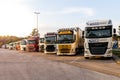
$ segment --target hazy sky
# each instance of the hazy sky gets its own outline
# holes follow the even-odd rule
[[[38,17],[38,22],[40,34],[42,35],[47,32],[56,32],[59,28],[68,27],[79,27],[83,30],[84,30],[85,24],[87,21],[97,19],[111,19],[113,23],[114,27],[116,27],[117,28],[120,23],[120,4],[120,0],[0,0],[0,35],[12,35],[25,37],[31,33],[32,29],[37,27],[36,22],[36,14],[33,13],[36,12],[40,12],[39,16]]]

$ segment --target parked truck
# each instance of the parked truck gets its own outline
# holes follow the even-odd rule
[[[26,51],[27,43],[27,39],[24,39],[20,41],[20,50],[22,51]]]
[[[118,47],[120,50],[120,38],[118,38]]]
[[[28,38],[27,41],[27,45],[26,50],[29,51],[37,51],[38,53],[39,49],[39,37],[37,36],[32,36]]]
[[[16,41],[14,45],[16,50],[20,50],[20,41],[17,41],[17,43]]]
[[[12,42],[8,44],[8,49],[13,50],[14,49],[13,44],[14,46],[13,42]]]
[[[82,38],[83,34],[82,36],[83,31],[78,27],[74,27],[76,28],[62,28],[58,30],[57,43],[57,55],[76,55],[78,53],[83,53],[84,47],[84,41],[83,43],[84,39]]]
[[[40,52],[44,52],[44,37],[40,37],[39,42],[39,50]]]
[[[84,50],[85,48],[84,52],[85,50],[84,55],[84,56],[87,60],[89,57],[97,57],[95,56],[104,57],[110,57],[111,59],[112,55],[112,46],[113,48],[112,39],[112,34],[113,28],[112,21],[110,20],[91,20],[93,21],[88,21],[86,24],[85,31],[85,35]]]
[[[44,47],[44,53],[56,53],[56,46],[57,38],[57,34],[54,32],[49,32],[45,34]]]

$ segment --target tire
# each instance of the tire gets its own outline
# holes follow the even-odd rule
[[[26,48],[23,48],[24,51],[26,51]]]
[[[84,57],[85,59],[89,59],[89,57]]]
[[[77,48],[76,47],[75,53],[78,54],[80,53],[80,50]]]
[[[111,60],[113,58],[111,57],[107,57],[108,60]]]

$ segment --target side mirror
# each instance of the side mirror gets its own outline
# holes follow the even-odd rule
[[[84,38],[84,31],[82,31],[82,38]]]
[[[116,29],[114,27],[113,32],[113,36],[116,37],[117,36],[116,32]]]
[[[113,32],[115,35],[116,33],[116,29],[114,27]]]

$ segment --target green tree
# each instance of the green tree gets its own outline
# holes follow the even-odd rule
[[[31,33],[30,36],[39,36],[40,35],[38,29],[36,28],[34,28]]]
[[[23,39],[24,38],[13,36],[0,36],[0,47],[5,44],[7,44],[11,42],[15,42]]]

